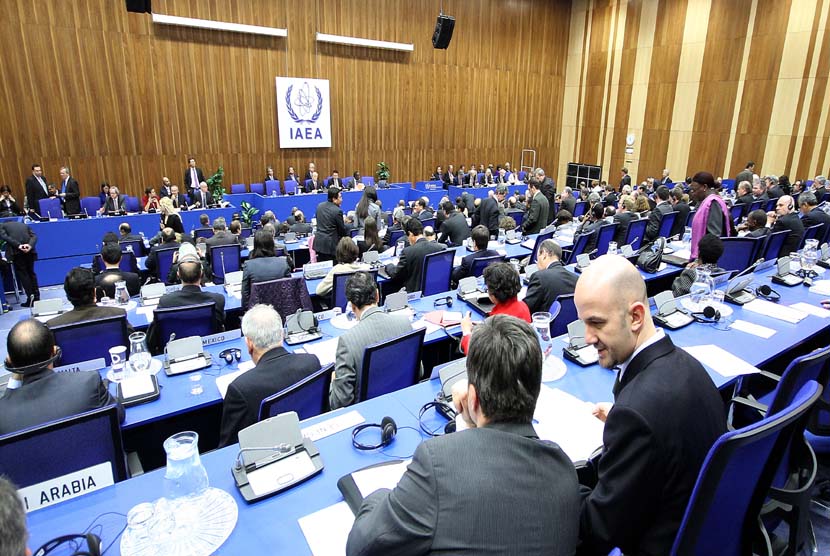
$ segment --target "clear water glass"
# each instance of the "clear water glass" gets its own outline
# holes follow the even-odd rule
[[[129,362],[134,372],[141,374],[147,373],[150,368],[152,358],[146,343],[146,334],[143,332],[135,332],[129,336],[130,344],[130,351]]]
[[[199,495],[207,489],[209,485],[207,473],[201,462],[198,447],[198,433],[191,431],[186,431],[172,435],[164,441],[163,445],[167,458],[166,470],[164,477],[164,495],[170,500],[175,500],[179,498]]]
[[[801,266],[805,273],[812,273],[817,262],[818,258],[818,240],[814,239],[807,239],[801,255]]]
[[[710,302],[714,285],[709,268],[697,267],[695,280],[690,289],[690,299],[696,311],[700,311],[704,306]]]
[[[684,231],[684,232],[682,240],[683,242],[688,244],[691,240],[692,232],[691,227],[686,227]]]
[[[617,255],[618,253],[618,247],[617,242],[611,241],[608,245],[607,254],[612,255]]]
[[[537,312],[532,314],[532,324],[538,335],[539,335],[542,342],[548,342],[551,340],[550,333],[550,324],[552,320],[551,312]]]

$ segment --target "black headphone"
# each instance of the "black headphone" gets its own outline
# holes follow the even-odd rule
[[[81,539],[81,542],[86,542],[86,550],[80,550],[72,552],[72,556],[101,556],[101,541],[99,537],[91,533],[74,534],[57,537],[44,544],[37,550],[33,554],[33,556],[44,556],[50,553],[61,545]]]
[[[769,285],[763,284],[755,288],[755,295],[764,299],[774,302],[778,302],[781,297],[780,293],[773,289]]]
[[[720,312],[710,305],[706,305],[701,312],[692,312],[691,315],[693,319],[697,322],[702,323],[714,323],[719,321],[721,317]]]
[[[448,307],[452,307],[453,303],[453,300],[451,296],[448,296],[440,298],[434,300],[433,305],[435,307],[445,305]]]
[[[396,436],[397,430],[397,425],[391,417],[387,416],[382,419],[381,424],[363,424],[354,428],[352,434],[352,444],[355,449],[366,451],[379,449],[388,446]],[[381,429],[381,444],[373,445],[362,444],[357,440],[357,436],[363,431],[372,428],[377,428]]]
[[[456,431],[456,423],[455,418],[457,413],[452,404],[437,398],[435,400],[423,405],[419,411],[418,420],[421,431],[425,434],[434,437],[443,435],[439,431],[443,429],[443,434],[448,434]],[[434,407],[435,411],[449,420],[444,426],[434,430],[429,430],[423,422],[423,418],[426,412]]]
[[[9,358],[6,359],[5,369],[9,372],[22,375],[31,374],[46,368],[60,359],[62,355],[61,347],[56,345],[56,351],[51,357],[43,361],[20,367],[13,367],[9,365]]]
[[[234,359],[239,362],[241,358],[241,348],[228,348],[219,353],[219,357],[224,359],[227,364],[231,364]]]

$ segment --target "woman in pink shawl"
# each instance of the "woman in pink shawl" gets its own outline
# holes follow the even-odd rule
[[[693,176],[690,188],[690,198],[696,202],[697,208],[692,223],[691,250],[691,256],[693,260],[698,258],[698,245],[701,238],[708,233],[721,237],[731,236],[731,224],[729,216],[729,211],[725,203],[717,193],[715,180],[712,174],[707,172],[699,172]]]

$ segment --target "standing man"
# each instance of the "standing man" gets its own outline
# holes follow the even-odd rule
[[[39,200],[49,198],[49,194],[47,182],[43,174],[42,169],[40,164],[36,163],[32,165],[32,175],[28,177],[25,184],[26,200],[29,212],[40,213]]]
[[[26,302],[22,303],[22,307],[31,307],[34,301],[40,300],[38,280],[34,270],[34,264],[37,259],[35,248],[37,237],[28,225],[21,222],[7,221],[0,224],[0,240],[7,243],[6,255],[13,265],[19,280],[27,296]]]
[[[623,167],[621,170],[621,178],[619,187],[620,191],[625,185],[631,186],[631,178],[628,172],[628,168]]]
[[[238,377],[229,384],[223,404],[219,446],[225,446],[238,442],[237,436],[239,431],[257,422],[262,400],[299,382],[321,368],[317,355],[290,353],[283,346],[283,324],[280,316],[271,305],[258,304],[249,309],[242,318],[241,327],[245,345],[256,367]]]
[[[357,513],[345,550],[349,556],[451,554],[553,556],[574,555],[577,544],[579,493],[572,463],[555,443],[540,441],[532,423],[542,377],[542,354],[533,328],[516,317],[496,314],[477,326],[471,337],[467,365],[468,381],[461,381],[453,392],[454,402],[470,429],[420,443],[406,472],[392,491],[382,489],[367,496]]]
[[[68,215],[81,213],[80,200],[80,191],[78,181],[71,177],[69,168],[63,165],[60,169],[61,184],[60,182],[59,196],[62,200],[64,204],[64,212]]]
[[[341,238],[350,235],[345,225],[341,208],[342,202],[342,194],[338,188],[333,187],[328,189],[327,200],[319,204],[316,210],[317,231],[314,237],[313,247],[317,254],[317,261],[333,260],[337,245]]]
[[[367,346],[411,332],[412,328],[408,318],[403,316],[386,313],[382,308],[378,307],[379,295],[375,279],[366,271],[357,271],[346,282],[346,298],[350,302],[358,323],[338,338],[335,373],[330,389],[329,397],[331,410],[354,404],[358,401],[360,390],[360,377],[362,372],[364,351]]]
[[[544,169],[538,167],[535,172],[535,176],[538,182],[538,188],[547,201],[548,205],[548,210],[547,217],[542,227],[544,227],[552,222],[555,216],[553,213],[556,199],[556,188],[555,184],[551,178],[546,176]]]
[[[670,233],[671,236],[683,236],[690,211],[690,208],[688,204],[684,199],[684,192],[682,187],[678,185],[671,190],[671,197],[670,201],[672,205],[673,211],[678,213],[674,223],[674,225]],[[748,183],[747,185],[747,192],[748,190]]]
[[[205,181],[204,175],[201,169],[197,167],[195,158],[191,157],[188,160],[188,167],[185,172],[183,182],[186,191],[198,189],[201,182]]]
[[[579,555],[605,555],[618,546],[624,553],[653,556],[669,554],[703,462],[711,446],[726,430],[726,418],[720,394],[701,364],[685,351],[674,346],[670,338],[653,325],[644,281],[636,267],[620,256],[606,255],[594,260],[577,281],[575,302],[579,317],[585,324],[585,342],[598,348],[599,362],[603,368],[616,370],[617,376],[613,391],[614,404],[602,403],[595,406],[594,415],[605,423],[603,435],[603,452],[596,465],[596,478],[582,485]]]
[[[479,224],[487,228],[490,236],[494,237],[498,237],[499,233],[499,219],[503,212],[500,207],[501,203],[503,202],[507,192],[507,185],[497,185],[494,195],[489,196],[482,201],[477,212]]]
[[[755,168],[755,163],[752,161],[748,161],[746,165],[744,170],[738,173],[735,179],[735,183],[739,184],[744,181],[752,183],[753,181],[753,176]]]
[[[527,214],[522,225],[524,233],[528,235],[538,233],[548,224],[548,215],[550,208],[547,198],[540,192],[538,179],[530,179],[528,194],[528,207]]]

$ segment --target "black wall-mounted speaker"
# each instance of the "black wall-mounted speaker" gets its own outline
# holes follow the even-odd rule
[[[128,12],[145,13],[152,13],[151,4],[151,0],[126,0],[126,7]]]
[[[435,49],[447,49],[452,37],[455,23],[455,18],[451,16],[440,14],[437,19],[432,41]]]

